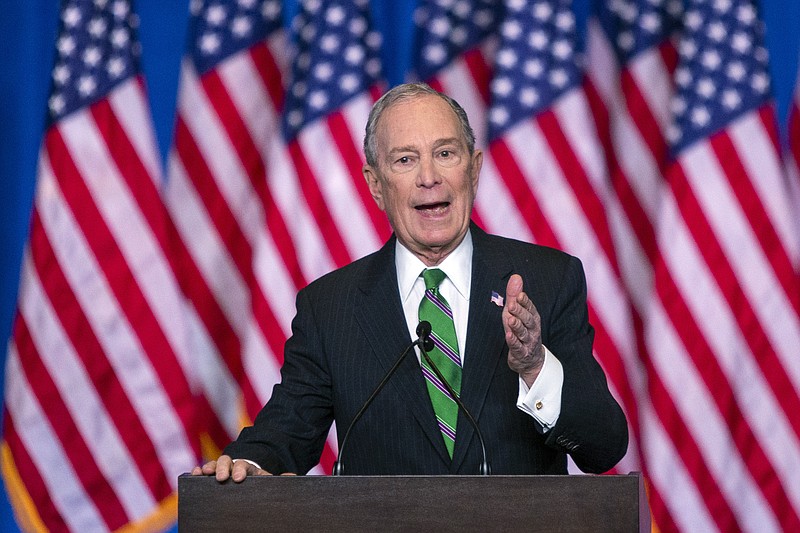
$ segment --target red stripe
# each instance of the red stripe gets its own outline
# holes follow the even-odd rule
[[[273,55],[266,42],[261,42],[254,45],[249,51],[252,61],[252,63],[259,73],[259,75],[264,84],[270,97],[270,101],[274,103],[274,110],[276,115],[283,108],[284,98],[284,89],[282,83],[283,76],[277,63]]]
[[[277,318],[265,296],[258,286],[251,287],[252,307],[252,313],[254,318],[263,334],[271,352],[278,365],[283,365],[283,349],[286,338],[281,329]]]
[[[710,138],[710,145],[727,178],[731,190],[735,195],[748,222],[763,251],[764,255],[771,265],[775,273],[775,277],[794,309],[796,314],[800,316],[800,286],[791,260],[786,252],[755,187],[752,180],[758,179],[758,176],[749,176],[729,135],[723,133]],[[762,125],[768,129],[773,117],[771,108],[763,107],[759,113]],[[777,152],[770,154],[763,154],[762,158],[772,156],[777,168],[781,168]]]
[[[317,176],[315,176],[308,163],[297,138],[288,144],[288,149],[294,165],[304,197],[310,211],[313,215],[330,253],[337,267],[341,267],[350,263],[351,259],[340,233],[331,215],[317,182]],[[319,179],[326,179],[322,175]],[[291,179],[287,177],[283,179]]]
[[[180,420],[186,436],[195,434],[191,425],[194,409],[186,377],[158,321],[152,311],[111,232],[108,228],[80,174],[69,156],[69,152],[58,127],[49,129],[45,137],[45,145],[55,177],[66,202],[92,250],[114,296],[147,355],[161,382],[162,387]],[[111,135],[105,132],[104,136],[107,140]]]
[[[30,495],[32,502],[35,502],[35,511],[50,532],[65,532],[69,531],[62,515],[57,508],[40,472],[19,436],[15,426],[13,414],[5,406],[4,411],[4,419],[3,438],[7,443],[12,455],[14,464],[26,491]]]
[[[203,78],[202,86],[208,96],[208,100],[219,118],[219,122],[226,133],[252,188],[258,197],[265,215],[267,226],[284,264],[296,287],[303,287],[306,283],[299,264],[296,251],[284,220],[267,186],[265,165],[259,150],[220,77],[217,70],[209,71]]]
[[[370,194],[364,178],[360,170],[364,164],[360,152],[356,146],[351,132],[341,111],[337,111],[326,116],[326,124],[349,173],[354,188],[357,192],[362,203],[381,242],[387,241],[392,231],[385,214],[377,206]]]
[[[462,58],[474,82],[474,87],[480,94],[484,103],[488,105],[491,97],[489,88],[492,72],[486,60],[480,47],[471,50],[463,54]]]
[[[26,319],[20,314],[15,327],[15,340],[18,350],[20,363],[27,380],[41,407],[41,411],[49,423],[59,442],[58,443],[71,466],[71,472],[83,487],[87,497],[93,501],[98,512],[109,529],[113,530],[128,522],[128,517],[118,497],[95,461],[93,455],[76,424],[69,409],[62,398],[62,393],[53,381],[48,368],[44,365],[31,337]]]
[[[117,431],[150,489],[153,497],[157,502],[174,492],[161,466],[161,461],[151,440],[95,333],[92,326],[83,312],[82,307],[63,271],[44,231],[38,209],[33,210],[33,228],[30,238],[31,260],[44,292],[75,352],[82,362],[87,374],[97,391],[97,396],[103,404]]]

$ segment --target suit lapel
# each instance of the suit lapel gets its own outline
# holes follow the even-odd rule
[[[395,259],[395,240],[393,236],[374,257],[372,264],[367,268],[363,279],[359,281],[361,296],[361,300],[356,309],[356,317],[367,337],[373,352],[387,372],[412,341],[409,337],[398,289]],[[432,445],[443,460],[450,462],[448,454],[439,430],[418,361],[414,353],[408,353],[403,362],[387,385],[388,390],[381,393],[398,394],[403,402],[408,406]]]
[[[472,223],[471,228],[474,248],[473,255],[468,326],[468,333],[462,381],[461,400],[478,423],[488,390],[498,364],[505,364],[500,359],[507,353],[501,319],[502,308],[492,301],[492,292],[504,297],[507,282],[512,272],[512,267],[504,253],[493,250],[488,235]],[[473,427],[462,414],[459,418],[451,473],[457,472],[464,459],[471,440],[475,437]]]

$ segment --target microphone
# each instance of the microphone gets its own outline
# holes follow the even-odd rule
[[[334,463],[332,475],[339,476],[344,473],[344,465],[342,460],[345,448],[350,432],[372,402],[398,368],[407,354],[413,347],[418,345],[422,347],[422,351],[433,349],[433,342],[430,338],[431,326],[429,322],[425,321],[421,321],[416,328],[417,339],[410,344],[402,353],[354,417],[347,429],[338,455],[338,460]]]
[[[434,345],[432,339],[429,338],[430,332],[430,325],[426,320],[425,323],[428,327],[424,338],[420,335],[420,345],[422,354],[425,360],[445,387],[448,393],[466,417],[473,427],[480,442],[482,453],[482,460],[479,469],[479,475],[491,475],[491,469],[487,459],[485,443],[479,427],[477,423],[460,398],[455,392],[434,363],[430,358],[427,352],[433,349]],[[417,327],[417,333],[420,334],[420,327]]]

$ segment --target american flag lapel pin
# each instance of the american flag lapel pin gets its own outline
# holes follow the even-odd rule
[[[491,297],[491,302],[492,302],[499,307],[503,307],[504,303],[504,301],[503,297],[496,292],[492,290]]]

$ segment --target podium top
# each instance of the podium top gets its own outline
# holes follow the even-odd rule
[[[293,531],[506,531],[512,530],[577,532],[630,531],[650,531],[650,518],[641,475],[634,473],[627,475],[503,476],[298,476],[250,477],[240,484],[229,481],[220,484],[212,477],[182,475],[179,479],[179,531],[255,531],[260,530]]]

